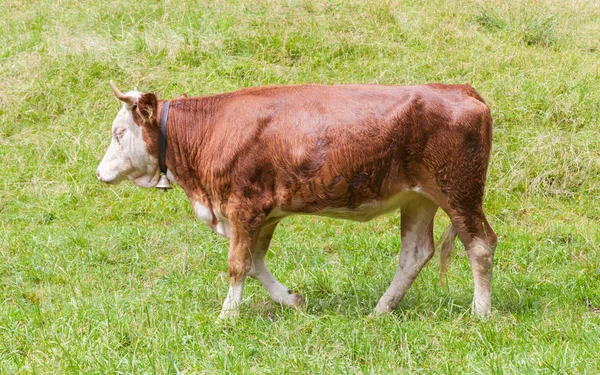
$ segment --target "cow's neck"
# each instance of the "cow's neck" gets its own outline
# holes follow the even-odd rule
[[[205,158],[202,151],[207,140],[208,130],[204,111],[203,110],[201,97],[200,98],[176,99],[170,101],[169,117],[167,122],[166,155],[165,161],[167,168],[177,184],[181,186],[188,197],[192,202],[199,201],[207,207],[212,207],[213,198],[210,193],[210,189],[205,186],[206,177],[201,172],[208,170],[207,166],[202,165]],[[157,109],[161,113],[164,102]]]

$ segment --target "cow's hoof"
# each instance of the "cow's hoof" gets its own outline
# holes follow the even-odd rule
[[[302,295],[297,293],[290,295],[290,302],[289,306],[295,308],[299,309],[304,307],[305,305],[305,301]]]
[[[222,310],[220,314],[219,313],[218,321],[225,321],[234,319],[238,317],[239,317],[239,310]]]
[[[474,308],[472,308],[471,312],[472,316],[478,319],[486,319],[490,317],[491,317],[492,314],[490,309],[484,310],[478,310]]]
[[[474,300],[472,303],[471,307],[471,311],[472,315],[478,318],[482,319],[487,318],[491,316],[491,303],[486,301],[480,302],[478,302]]]
[[[371,314],[369,315],[372,316],[386,314],[388,314],[392,312],[393,310],[393,308],[386,304],[378,303]]]
[[[301,308],[305,305],[305,301],[302,295],[297,293],[293,293],[289,289],[287,294],[280,299],[275,299],[275,302],[281,305],[294,308]]]

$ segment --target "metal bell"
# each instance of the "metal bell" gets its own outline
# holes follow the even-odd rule
[[[172,187],[168,179],[165,174],[162,174],[159,181],[155,187],[161,189],[162,189],[165,191],[172,188]]]

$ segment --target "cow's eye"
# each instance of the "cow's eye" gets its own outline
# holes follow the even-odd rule
[[[123,138],[125,131],[125,129],[123,128],[117,128],[114,132],[114,136],[117,141],[121,141],[122,137]]]

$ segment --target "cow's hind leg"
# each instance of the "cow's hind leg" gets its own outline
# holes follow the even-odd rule
[[[430,260],[434,253],[433,228],[434,217],[438,207],[435,203],[424,197],[416,196],[415,198],[403,206],[401,210],[401,251],[398,266],[392,282],[390,286],[381,298],[375,308],[375,313],[384,313],[392,311],[398,304],[414,281],[425,264]]]
[[[471,266],[474,279],[474,294],[472,307],[472,311],[475,315],[482,316],[490,314],[491,310],[491,287],[493,259],[497,241],[496,235],[490,226],[482,210],[478,208],[474,210],[458,210],[449,213],[453,225],[456,229],[458,235],[466,250]]]
[[[287,306],[296,307],[302,306],[304,301],[301,295],[293,292],[275,278],[267,268],[265,260],[273,233],[277,224],[276,223],[263,227],[254,250],[252,258],[252,267],[248,275],[258,280],[262,284],[272,297],[273,301],[279,304]]]

